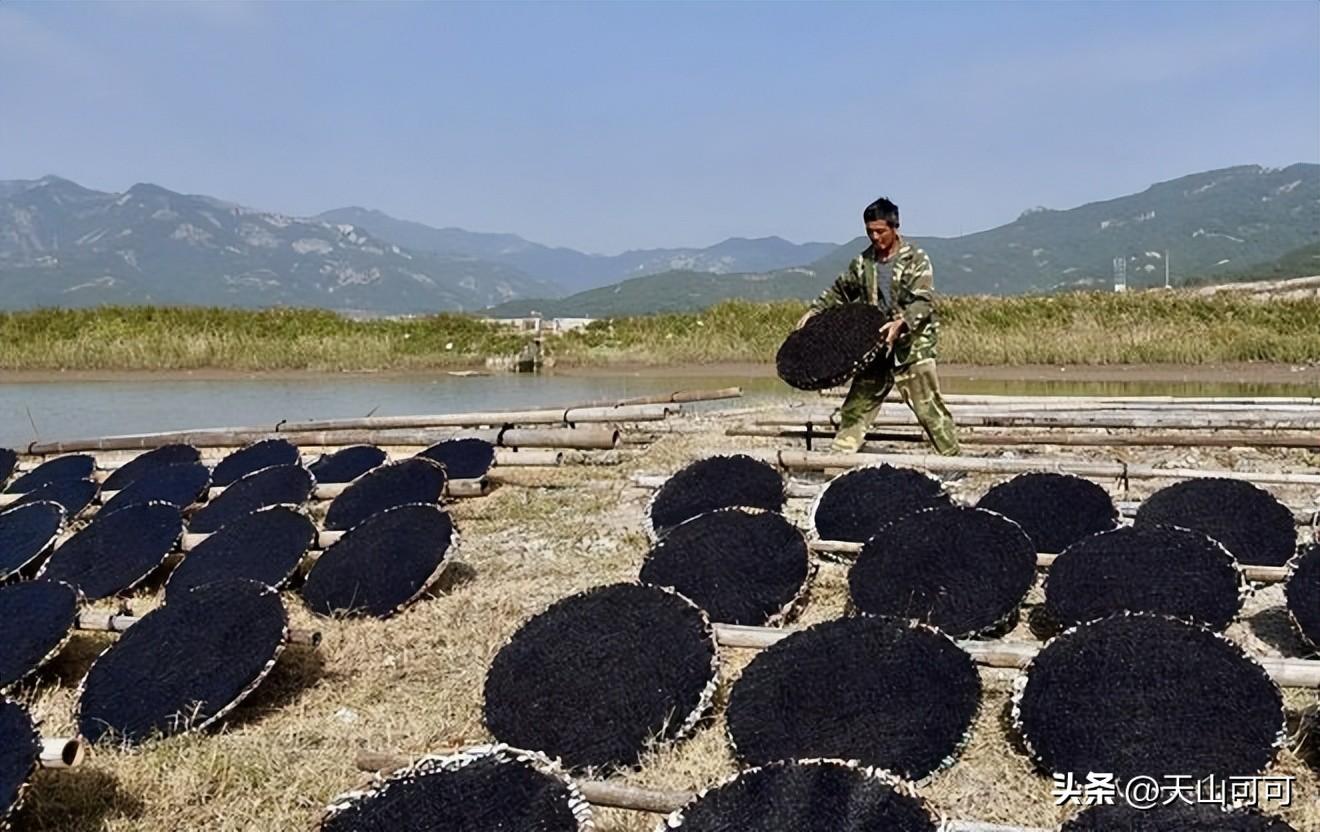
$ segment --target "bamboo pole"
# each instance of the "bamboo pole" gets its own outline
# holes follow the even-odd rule
[[[786,485],[787,496],[791,499],[815,499],[824,488],[826,484],[808,483],[791,480]],[[1310,506],[1294,505],[1287,506],[1294,516],[1294,520],[1297,525],[1316,525],[1320,518],[1320,505]],[[635,486],[653,490],[662,487],[670,476],[659,474],[634,474],[631,480]],[[1141,505],[1137,501],[1116,501],[1115,506],[1123,516],[1132,517]]]
[[[564,460],[563,451],[552,449],[503,448],[497,447],[495,451],[494,468],[545,467],[559,466]],[[130,461],[126,459],[98,467],[93,473],[93,478],[103,482],[113,472]],[[387,453],[387,461],[396,461],[413,457],[415,453],[396,453]],[[18,472],[25,472],[36,467],[40,462],[22,461],[17,466]],[[304,455],[300,461],[305,467],[316,461],[317,455]],[[23,495],[12,495],[0,494],[0,505],[4,505],[6,497],[12,502]],[[488,476],[494,481],[498,482],[501,475],[497,470],[492,470]],[[430,441],[423,443],[417,443],[417,447],[427,447],[435,442]],[[117,492],[105,492],[106,499]]]
[[[141,620],[138,616],[87,612],[80,612],[75,619],[75,628],[81,630],[123,633]],[[323,637],[319,631],[297,628],[289,628],[286,643],[318,647]]]
[[[577,403],[561,409],[572,409],[606,407],[620,407],[657,404],[708,402],[742,397],[742,388],[737,386],[727,388],[682,390],[667,394],[654,394],[615,400],[599,400]]]
[[[1288,566],[1269,566],[1249,564],[1239,564],[1247,580],[1262,583],[1283,583],[1288,577]],[[812,540],[807,542],[809,550],[820,553],[847,555],[856,556],[861,550],[864,544],[850,541]],[[1040,569],[1049,569],[1060,555],[1055,553],[1036,553],[1036,566]]]
[[[960,444],[1001,446],[1024,445],[1048,445],[1090,447],[1245,447],[1268,448],[1320,448],[1320,435],[1313,432],[1299,435],[1242,432],[1149,434],[1145,433],[1111,434],[1067,432],[1062,429],[1053,432],[1029,433],[983,433],[972,430],[960,431],[959,438]],[[828,440],[835,435],[834,427],[786,428],[753,425],[730,427],[725,435]],[[867,441],[923,443],[928,439],[923,433],[901,433],[868,431]]]
[[[752,454],[788,470],[837,470],[884,463],[896,466],[923,468],[936,472],[1017,473],[1048,471],[1086,476],[1113,477],[1124,479],[1188,479],[1210,477],[1235,479],[1260,484],[1320,485],[1320,473],[1250,472],[1206,469],[1168,468],[1122,463],[1104,463],[1045,458],[1025,459],[1008,459],[926,454],[833,454],[786,450],[767,454]]]
[[[1120,404],[1153,405],[1160,408],[1169,405],[1188,405],[1192,407],[1220,407],[1224,405],[1237,405],[1243,407],[1287,408],[1320,407],[1320,396],[1095,396],[1027,395],[945,394],[943,398],[951,404],[990,404],[1035,403],[1039,401],[1054,404]]]
[[[1033,427],[1078,427],[1175,430],[1200,430],[1222,428],[1246,430],[1312,430],[1320,428],[1320,417],[1284,417],[1264,414],[1238,414],[1210,415],[1179,412],[1164,414],[1123,411],[1065,412],[971,412],[951,409],[955,422],[961,427],[987,427],[1010,428]],[[753,423],[763,426],[837,426],[837,414],[818,412],[790,413],[759,418]],[[878,427],[912,427],[918,425],[911,411],[881,410],[871,424]]]
[[[585,450],[617,448],[622,434],[611,426],[594,426],[532,429],[502,428],[464,430],[460,433],[445,432],[437,433],[435,429],[396,429],[334,430],[298,433],[295,437],[284,433],[276,436],[290,439],[303,445],[330,448],[364,444],[383,446],[415,446],[426,447],[450,439],[471,437],[480,439],[498,447],[511,448],[561,448]],[[259,438],[272,438],[269,433]],[[239,434],[238,438],[250,439]]]
[[[448,480],[445,485],[444,496],[457,498],[484,496],[490,493],[490,482],[488,478],[481,478]],[[332,501],[354,484],[352,483],[329,483],[314,486],[312,498],[318,501]],[[215,500],[227,490],[228,486],[208,488],[208,499]],[[118,492],[105,492],[111,496]],[[103,495],[103,501],[110,498]]]
[[[1074,399],[1070,400],[1024,399],[992,402],[947,402],[952,412],[988,412],[1001,413],[1034,412],[1086,413],[1095,411],[1136,412],[1158,414],[1176,413],[1203,414],[1267,413],[1283,418],[1320,417],[1320,408],[1310,404],[1197,403],[1153,403]],[[896,410],[902,406],[900,402],[890,401],[882,405],[881,412]]]
[[[85,747],[81,740],[76,738],[42,738],[39,759],[39,766],[44,769],[60,769],[71,768],[79,765],[83,762],[85,755]]]
[[[180,550],[185,553],[192,551],[215,533],[185,533],[181,538]],[[345,533],[344,531],[332,530],[330,531],[320,531],[312,548],[323,550],[337,542]]]
[[[497,448],[495,452],[494,466],[502,468],[517,467],[548,467],[559,466],[564,460],[564,455],[561,451],[549,450],[503,449]]]
[[[814,498],[822,488],[820,485],[791,481],[785,486],[788,498]],[[632,483],[637,487],[654,490],[663,486],[669,479],[669,475],[657,474],[634,474],[631,479]]]
[[[1141,405],[1160,406],[1181,405],[1195,407],[1203,406],[1240,405],[1271,408],[1320,407],[1320,397],[1275,397],[1271,396],[1253,397],[1212,397],[1160,395],[1114,396],[1042,394],[968,394],[946,393],[942,396],[948,404],[980,404],[991,405],[1005,403],[1050,403],[1084,405],[1096,404],[1109,405]],[[821,396],[841,398],[848,392],[846,386],[820,391]]]
[[[491,493],[491,486],[498,478],[480,477],[473,479],[451,479],[445,483],[445,497],[456,498],[485,497]],[[348,482],[333,482],[315,486],[312,492],[312,498],[316,501],[332,501],[347,490],[352,483]],[[217,486],[206,490],[206,499],[214,499],[219,497],[231,486]],[[0,507],[4,507],[22,497],[22,494],[0,494]],[[103,491],[100,495],[100,503],[105,504],[111,501],[119,491]],[[93,510],[88,515],[96,514]]]
[[[95,450],[121,450],[152,449],[166,444],[181,443],[213,447],[236,447],[264,438],[291,433],[344,430],[378,430],[395,428],[478,427],[535,424],[572,426],[578,423],[606,423],[662,421],[681,410],[682,404],[662,404],[604,408],[560,409],[394,417],[371,417],[363,419],[326,420],[251,427],[215,428],[125,435],[51,442],[35,442],[28,445],[27,452],[36,455]],[[317,444],[306,439],[300,439],[305,444]]]
[[[574,783],[586,801],[596,806],[626,809],[661,814],[669,814],[683,807],[697,795],[693,792],[677,790],[660,790],[601,781],[576,779]],[[355,766],[362,772],[385,772],[397,770],[411,765],[415,760],[406,756],[385,752],[362,751],[355,756]],[[942,828],[948,832],[1050,832],[1048,830],[1031,827],[1010,826],[972,821],[948,820]],[[451,749],[446,753],[456,753],[462,749]]]
[[[662,421],[670,415],[681,411],[681,404],[668,403],[610,407],[598,407],[474,413],[320,420],[281,423],[277,428],[280,433],[353,429],[366,429],[497,426],[521,424],[555,424],[572,425],[576,423],[647,421]]]
[[[961,640],[957,644],[982,666],[1000,668],[1024,668],[1040,650],[1040,645],[1026,642]],[[1256,659],[1279,685],[1286,687],[1320,688],[1320,660],[1278,658],[1256,655]],[[780,629],[741,625],[714,624],[716,639],[721,646],[731,648],[764,649],[797,631],[792,628]]]
[[[1320,524],[1320,505],[1305,506],[1294,504],[1284,504],[1293,514],[1295,524],[1300,526],[1315,525]],[[1140,506],[1140,502],[1134,501],[1121,501],[1115,501],[1115,506],[1123,517],[1134,517]]]

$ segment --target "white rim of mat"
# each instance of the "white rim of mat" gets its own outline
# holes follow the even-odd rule
[[[914,783],[882,768],[863,765],[856,761],[833,758],[803,758],[792,760],[782,760],[743,769],[732,775],[727,775],[714,783],[698,790],[684,805],[663,817],[658,823],[654,832],[668,832],[681,826],[685,819],[685,813],[710,794],[726,787],[748,775],[775,768],[787,768],[791,765],[823,767],[827,766],[848,769],[859,774],[864,778],[888,786],[898,793],[919,803],[931,819],[936,832],[944,832],[948,826],[947,819],[941,811],[917,791]]]
[[[84,602],[84,598],[81,592],[75,587],[63,581],[45,581],[44,583],[56,584],[64,586],[74,594],[74,617],[64,634],[52,648],[37,662],[29,668],[21,675],[6,685],[0,685],[0,692],[5,691],[21,683],[39,670],[61,652],[71,639],[76,628],[79,611]],[[14,584],[16,586],[37,582],[33,581]]]
[[[120,751],[133,751],[155,740],[203,730],[222,719],[253,692],[268,676],[287,646],[289,635],[289,622],[287,609],[281,600],[279,604],[282,616],[282,631],[273,653],[249,684],[212,716],[199,722],[183,722],[184,727],[164,737],[149,737],[134,743],[126,742],[112,729],[102,736],[120,740],[115,744]],[[98,654],[79,683],[74,696],[73,721],[76,727],[81,721],[81,704],[87,682],[97,663],[120,643],[117,639]],[[235,578],[228,580],[244,581],[260,588],[261,595],[272,594],[279,600],[279,592],[268,585],[249,579]],[[138,625],[149,616],[167,608],[162,605],[139,619]]]
[[[1233,616],[1225,626],[1225,629],[1239,620],[1245,604],[1256,593],[1253,586],[1240,562],[1222,543],[1200,530],[1169,524],[1146,524],[1141,527],[1131,526],[1119,527],[1091,535],[1073,544],[1075,546],[1099,536],[1106,535],[1125,529],[1147,528],[1152,529],[1170,529],[1195,535],[1211,543],[1214,548],[1227,559],[1237,577],[1237,594],[1238,606]],[[1144,613],[1178,620],[1192,625],[1211,629],[1204,623],[1170,613]],[[1044,599],[1040,607],[1048,614],[1048,584],[1053,567],[1046,571],[1041,586]],[[1070,629],[1088,623],[1101,620],[1122,612],[1142,613],[1130,611],[1116,610],[1107,614],[1070,625],[1066,629]],[[1059,557],[1068,553],[1067,549]]]
[[[825,626],[855,619],[864,619],[890,622],[910,630],[923,630],[941,638],[966,658],[973,671],[977,686],[976,705],[965,730],[947,756],[942,759],[924,777],[908,779],[877,766],[869,766],[856,759],[802,757],[802,761],[820,759],[846,763],[887,773],[917,787],[923,787],[931,783],[935,777],[955,763],[972,739],[984,705],[985,688],[973,657],[950,636],[938,628],[913,619],[865,614],[860,614],[847,618],[831,619],[794,631],[758,653],[747,667],[780,645],[790,642],[800,635]],[[736,763],[739,758],[738,746],[732,734],[731,726],[725,718],[725,735]],[[737,679],[732,683],[729,697],[730,702]]]
[[[493,654],[497,654],[507,647],[530,621],[544,614],[554,607],[571,599],[619,586],[632,586],[665,593],[678,599],[696,611],[700,617],[706,642],[711,645],[710,675],[694,709],[683,721],[671,736],[663,737],[663,726],[659,737],[653,733],[643,743],[638,752],[639,763],[630,763],[617,766],[620,770],[627,768],[636,768],[640,763],[640,758],[660,747],[680,742],[688,736],[711,710],[719,683],[720,659],[720,650],[714,627],[706,612],[689,598],[672,588],[642,583],[635,580],[600,585],[561,598],[521,621],[512,634],[504,640]],[[557,764],[562,762],[556,757]]]
[[[155,500],[144,503],[136,503],[119,508],[104,515],[98,514],[81,527],[61,548],[78,535],[83,533],[96,522],[104,518],[113,517],[123,512],[145,506],[164,506],[174,511],[178,519],[179,528],[170,545],[161,553],[159,558],[146,572],[125,586],[104,597],[111,597],[131,591],[145,581],[161,567],[167,559],[178,547],[186,528],[182,513],[177,506],[164,501]],[[58,555],[58,548],[45,562],[33,578],[42,579],[54,557]],[[80,596],[86,595],[80,589]]]
[[[806,602],[819,567],[818,559],[814,555],[802,530],[781,513],[755,507],[743,506],[731,506],[712,510],[685,520],[670,529],[669,534],[685,525],[708,516],[723,513],[740,513],[748,516],[766,514],[772,514],[782,519],[787,526],[794,531],[800,541],[806,554],[807,566],[803,580],[792,597],[778,609],[770,614],[760,626],[775,627],[796,616]],[[643,557],[643,568],[649,563],[656,548],[664,543],[663,539],[654,544]],[[665,587],[658,584],[645,584],[649,586]]]
[[[1121,617],[1171,621],[1177,624],[1198,629],[1221,641],[1258,671],[1278,695],[1281,703],[1282,721],[1271,746],[1270,758],[1262,769],[1266,769],[1273,764],[1278,752],[1288,741],[1286,701],[1282,689],[1257,658],[1239,644],[1221,633],[1199,624],[1193,624],[1173,616],[1148,613],[1119,612],[1074,626],[1045,641],[1038,651],[1012,680],[1011,719],[1014,733],[1022,742],[1033,765],[1037,770],[1052,775],[1056,772],[1047,768],[1023,727],[1021,720],[1021,703],[1030,675],[1041,655],[1057,641],[1071,636],[1083,628]]]
[[[70,519],[64,507],[59,503],[49,500],[40,500],[25,504],[6,507],[0,514],[0,519],[12,512],[32,506],[46,504],[53,506],[59,511],[59,522],[49,538],[33,555],[10,571],[6,573],[0,573],[0,580],[6,580],[22,571],[44,556],[52,552],[55,543],[68,528]],[[40,571],[44,571],[44,566],[35,577],[39,577]]]
[[[938,486],[938,493],[950,499],[950,506],[963,507],[961,503],[955,501],[944,483],[931,475],[918,469],[891,465],[887,463],[869,463],[839,473],[823,484],[811,502],[807,518],[807,539],[812,542],[822,540],[817,529],[816,519],[818,510],[830,487],[843,478],[855,472],[887,469],[899,471],[909,471],[923,477]],[[819,553],[822,559],[838,563],[853,563],[857,557],[843,553]],[[892,524],[896,520],[891,520],[876,530],[875,534]],[[930,509],[945,506],[931,506]]]
[[[376,774],[370,786],[338,794],[326,808],[316,828],[321,829],[325,823],[354,805],[383,793],[394,781],[441,772],[455,772],[473,763],[492,758],[501,763],[521,763],[555,780],[565,788],[568,794],[567,804],[575,820],[579,832],[594,832],[591,804],[584,798],[578,786],[558,762],[539,752],[516,748],[500,743],[493,744],[471,746],[453,754],[423,756],[416,761],[385,774]]]
[[[709,460],[720,459],[745,459],[755,462],[768,468],[778,476],[780,481],[780,492],[781,512],[787,501],[787,486],[783,474],[770,464],[744,453],[723,453],[705,456],[687,463],[667,477],[664,483],[655,489],[648,499],[644,510],[645,528],[649,542],[653,545],[659,542],[661,536],[655,528],[653,520],[653,508],[656,500],[666,486],[674,477],[699,463]]]

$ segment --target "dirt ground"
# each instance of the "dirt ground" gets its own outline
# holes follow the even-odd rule
[[[293,593],[284,594],[294,626],[316,628],[324,635],[319,650],[289,647],[261,688],[213,731],[157,742],[132,753],[97,749],[80,769],[39,772],[14,823],[19,830],[138,832],[309,829],[332,797],[366,782],[353,763],[355,752],[370,750],[418,754],[491,739],[482,726],[481,694],[485,670],[497,650],[524,620],[559,598],[598,585],[635,579],[647,547],[643,514],[650,492],[630,485],[636,473],[670,473],[696,458],[716,452],[777,447],[788,442],[725,436],[730,417],[688,415],[660,425],[650,445],[605,454],[614,464],[520,471],[518,485],[502,485],[490,496],[453,503],[463,542],[444,588],[390,620],[321,620],[307,612]],[[1051,779],[1035,771],[1006,723],[1012,673],[987,671],[985,699],[970,743],[957,762],[919,789],[948,818],[1052,828],[1074,810],[1054,806]],[[735,772],[726,738],[721,703],[752,652],[725,649],[715,719],[687,740],[658,751],[621,781],[660,788],[696,789]],[[1320,748],[1311,735],[1315,691],[1287,691],[1294,736],[1267,774],[1296,777],[1292,806],[1275,808],[1298,830],[1320,829]],[[1320,470],[1320,455],[1292,451],[1063,449],[1040,445],[1015,455],[1112,459],[1208,468]],[[109,637],[81,634],[17,697],[33,705],[47,737],[70,734],[75,687]],[[1283,613],[1280,586],[1257,591],[1229,635],[1261,654],[1299,656],[1305,653]],[[823,564],[798,625],[842,616],[847,593],[845,568]],[[655,830],[659,816],[620,810],[596,811],[601,832]],[[972,502],[1000,477],[972,476],[949,486],[957,497]],[[1121,499],[1139,499],[1164,483],[1134,480],[1127,494],[1114,482],[1102,483]],[[1314,504],[1318,489],[1271,488],[1290,504]],[[157,604],[155,594],[139,593],[129,601],[139,614]],[[807,500],[790,500],[789,516],[805,523]],[[1035,639],[1025,622],[1006,638]],[[1039,586],[1028,604],[1041,602]]]

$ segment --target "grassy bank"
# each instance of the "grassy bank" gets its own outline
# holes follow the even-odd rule
[[[1313,300],[1255,302],[1228,297],[1198,298],[1174,294],[1123,295],[1096,293],[1039,297],[989,298],[955,297],[941,300],[941,359],[952,362],[978,365],[1168,363],[1198,364],[1254,361],[1300,363],[1320,361],[1320,302]],[[623,360],[673,363],[769,360],[805,307],[799,303],[751,304],[726,303],[700,314],[665,315],[616,321],[611,329],[599,326],[568,338],[561,351],[571,359],[592,362]]]
[[[107,308],[96,310],[47,310],[0,315],[0,369],[162,370],[216,368],[242,370],[391,370],[440,368],[479,364],[488,356],[515,352],[527,337],[460,315],[442,315],[403,321],[350,321],[330,312],[295,310],[259,311],[146,308]],[[1320,361],[1320,302],[1314,299],[1261,302],[1226,296],[1198,298],[1176,293],[1111,294],[1095,293],[1039,297],[942,299],[942,360],[978,365],[1166,363],[1195,364],[1257,361],[1296,364]],[[751,303],[734,301],[698,313],[658,315],[598,322],[585,329],[547,342],[551,354],[561,365],[674,364],[771,361],[782,339],[805,308],[801,302]]]
[[[315,310],[243,310],[145,307],[109,307],[93,310],[49,310],[0,314],[0,369],[169,370],[216,368],[243,370],[317,370],[420,369],[481,363],[487,355],[517,351],[523,338],[465,315],[442,315],[403,321],[351,321],[332,312]]]

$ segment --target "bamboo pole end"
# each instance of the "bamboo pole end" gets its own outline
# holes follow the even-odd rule
[[[42,739],[41,743],[40,762],[40,767],[51,769],[70,768],[80,765],[85,757],[85,744],[79,736],[72,738],[60,738]]]

